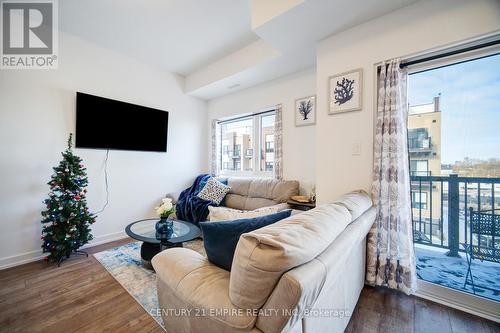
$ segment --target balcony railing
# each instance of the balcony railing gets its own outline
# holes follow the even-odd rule
[[[425,154],[433,152],[433,146],[431,141],[431,137],[427,137],[423,139],[421,138],[409,138],[408,142],[409,142],[408,146],[410,154],[411,153],[417,154],[420,153]]]
[[[411,175],[411,185],[412,197],[426,198],[427,205],[418,204],[412,205],[414,242],[421,244],[448,249],[448,256],[457,256],[465,249],[459,245],[467,241],[467,236],[470,230],[468,221],[471,207],[475,211],[480,212],[489,210],[498,211],[500,202],[500,178],[472,177],[460,177],[453,174],[449,176],[423,176]]]

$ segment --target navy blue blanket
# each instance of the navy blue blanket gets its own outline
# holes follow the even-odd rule
[[[215,203],[199,198],[197,195],[201,189],[199,184],[202,182],[206,183],[206,182],[211,176],[207,174],[203,174],[198,176],[197,176],[192,186],[189,188],[182,191],[176,204],[176,215],[178,219],[185,221],[191,222],[197,225],[201,221],[205,221],[209,213],[208,208],[210,206],[215,206]]]

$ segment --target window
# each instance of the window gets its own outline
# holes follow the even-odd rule
[[[430,176],[430,173],[428,169],[428,160],[411,160],[410,163],[410,171],[412,176]]]
[[[225,121],[222,121],[218,124],[220,133],[220,174],[235,174],[249,176],[272,176],[274,161],[274,125],[275,117],[274,110],[267,112],[256,115],[239,117]]]
[[[234,145],[233,158],[237,158],[240,157],[241,153],[241,144],[236,144]]]
[[[408,67],[408,148],[410,164],[413,237],[419,282],[419,289],[426,293],[425,286],[432,285],[434,295],[442,294],[447,299],[463,304],[470,302],[489,308],[487,299],[494,301],[497,308],[500,295],[488,290],[500,290],[500,281],[488,278],[498,273],[493,272],[493,261],[473,259],[471,268],[473,276],[466,279],[468,266],[474,245],[486,253],[487,249],[500,249],[500,241],[492,236],[494,232],[490,223],[478,228],[481,220],[491,221],[493,216],[500,217],[500,133],[499,129],[500,119],[500,47],[490,47],[439,60]],[[461,292],[454,293],[451,288]]]
[[[261,152],[261,171],[273,171],[274,157],[274,131],[275,113],[261,116],[261,130],[260,128],[262,145]]]
[[[412,207],[415,209],[421,209],[426,210],[427,208],[427,193],[425,192],[412,192]]]
[[[271,136],[267,136],[266,139],[266,153],[272,153],[274,152],[274,140],[272,139],[273,141],[269,141],[271,140],[269,137]],[[267,139],[269,138],[269,140]]]
[[[242,148],[244,149],[251,148],[253,144],[253,121],[251,117],[242,119],[236,121],[226,122],[220,125],[221,141],[220,139],[221,149],[220,163],[222,173],[226,171],[240,171],[243,163],[246,170],[249,169],[251,170],[253,165],[253,158],[242,160],[243,156],[241,156]]]

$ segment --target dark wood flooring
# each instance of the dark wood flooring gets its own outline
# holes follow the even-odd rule
[[[60,268],[40,261],[0,271],[0,332],[48,332],[52,333],[87,332],[164,332],[149,315],[101,265],[92,255],[87,258],[75,257],[63,263]],[[500,332],[500,325],[465,313],[424,300],[383,289],[365,288],[346,332],[353,333],[377,332],[384,333],[394,332],[411,333],[485,333]],[[88,249],[89,255],[112,247],[130,242],[130,238]]]

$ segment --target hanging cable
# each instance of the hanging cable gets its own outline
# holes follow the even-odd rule
[[[107,166],[109,154],[109,150],[110,149],[106,150],[106,154],[104,164],[104,176],[105,182],[106,200],[104,205],[103,208],[94,214],[98,214],[104,211],[107,206],[109,202],[109,188],[108,179]]]

